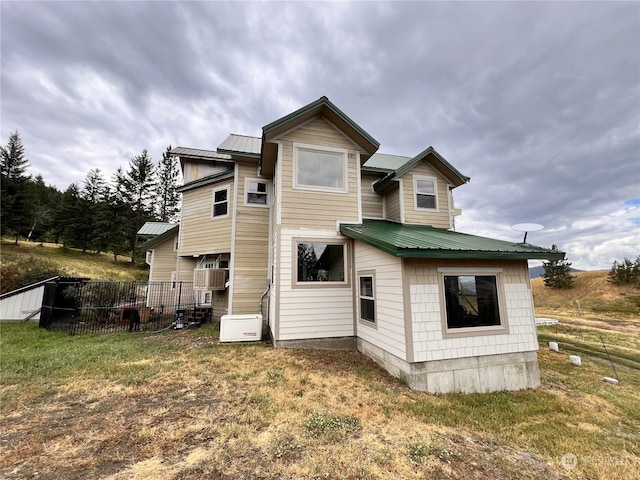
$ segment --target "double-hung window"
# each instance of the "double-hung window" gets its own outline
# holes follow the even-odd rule
[[[486,331],[490,333],[506,333],[507,329],[506,318],[506,312],[502,303],[502,288],[499,271],[478,272],[466,271],[444,270],[440,272],[443,289],[445,325],[445,333],[449,334],[480,333]]]
[[[374,323],[376,322],[375,303],[375,282],[373,274],[359,274],[359,289],[360,319],[363,320]]]
[[[295,242],[296,250],[296,279],[295,284],[300,285],[309,285],[323,283],[329,284],[334,283],[346,284],[346,251],[345,243],[326,243],[314,240],[312,241],[299,241]]]
[[[420,176],[416,175],[413,178],[414,182],[415,202],[415,206],[416,210],[438,210],[437,193],[437,179],[433,177]]]
[[[268,206],[269,183],[265,180],[246,179],[246,204],[254,206]]]
[[[347,178],[347,151],[343,149],[316,146],[294,143],[294,165],[293,188],[340,193],[348,193]]]
[[[228,216],[229,204],[229,187],[227,186],[222,188],[214,190],[213,193],[213,199],[212,218],[220,218]]]

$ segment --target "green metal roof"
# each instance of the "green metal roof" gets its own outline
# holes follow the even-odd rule
[[[183,147],[174,147],[170,153],[171,155],[204,159],[220,160],[224,160],[228,161],[233,158],[229,155],[219,153],[215,151]]]
[[[412,159],[411,157],[402,156],[378,153],[374,153],[365,163],[362,168],[366,170],[372,169],[373,170],[377,170],[390,171],[395,170],[401,167]]]
[[[179,228],[179,225],[174,225],[171,229],[167,230],[163,233],[144,242],[139,244],[137,248],[141,250],[146,249],[156,244],[161,243],[170,237],[174,234],[178,232]]]
[[[430,156],[432,156],[432,162],[437,169],[439,167],[444,171],[442,172],[456,187],[468,182],[470,178],[464,175],[443,158],[431,145],[429,147],[390,173],[385,177],[381,179],[374,184],[374,188],[377,192],[392,179],[397,178],[401,176],[420,162]]]
[[[261,138],[243,135],[231,134],[218,146],[218,152],[239,155],[256,157],[261,154]]]
[[[365,243],[394,256],[410,258],[465,259],[533,259],[560,260],[564,258],[564,252],[555,252],[548,249],[528,244],[516,243],[477,236],[421,225],[407,225],[381,220],[364,220],[362,224],[347,224],[341,225],[341,232],[345,235]]]
[[[137,234],[143,236],[155,236],[160,235],[168,230],[172,229],[176,225],[172,223],[156,222],[145,222],[145,224],[138,230]]]
[[[234,174],[234,169],[229,169],[214,174],[203,177],[185,184],[181,186],[176,189],[177,192],[182,192],[206,185],[213,183],[231,178],[233,178]]]

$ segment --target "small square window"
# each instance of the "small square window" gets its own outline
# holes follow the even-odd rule
[[[249,179],[251,180],[247,180],[246,187],[246,205],[253,205],[264,206],[268,205],[268,193],[269,189],[268,182],[264,181]]]

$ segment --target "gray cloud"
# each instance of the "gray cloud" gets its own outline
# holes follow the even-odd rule
[[[473,181],[455,190],[456,204],[464,210],[457,223],[460,231],[517,240],[522,236],[508,227],[519,222],[539,222],[547,227],[530,238],[541,245],[559,244],[578,268],[607,268],[614,259],[638,255],[640,204],[627,201],[640,198],[640,5],[633,2],[480,2],[244,3],[223,2],[14,2],[1,2],[2,143],[15,128],[20,131],[34,172],[62,189],[72,182],[80,182],[91,168],[100,168],[108,175],[146,147],[157,161],[168,144],[214,149],[230,132],[259,136],[261,127],[324,94],[382,143],[381,152],[413,156],[430,144]]]

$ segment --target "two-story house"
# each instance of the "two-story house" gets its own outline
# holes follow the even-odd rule
[[[411,388],[433,392],[513,390],[538,386],[537,341],[527,259],[559,259],[564,255],[540,247],[456,233],[452,190],[470,181],[430,147],[412,158],[377,153],[379,143],[331,102],[323,97],[263,127],[261,138],[231,135],[214,151],[178,147],[171,152],[179,159],[183,174],[181,217],[172,279],[204,282],[214,288],[200,291],[198,303],[212,306],[215,316],[262,313],[274,347],[356,349],[375,360],[392,374],[405,380]]]

